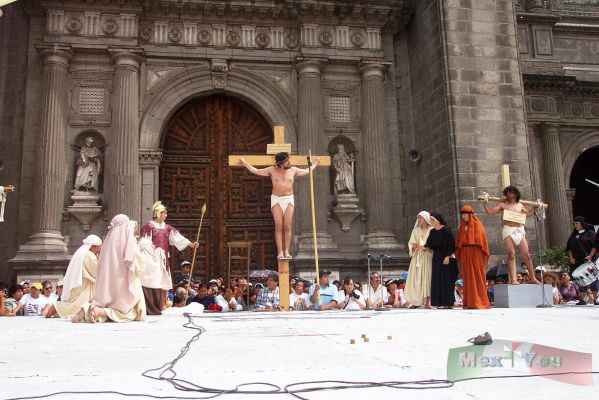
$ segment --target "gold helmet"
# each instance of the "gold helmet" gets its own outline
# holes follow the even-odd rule
[[[152,217],[154,218],[158,218],[162,212],[166,211],[166,207],[160,202],[162,201],[158,201],[152,205]]]

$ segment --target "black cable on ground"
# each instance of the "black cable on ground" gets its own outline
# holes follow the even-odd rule
[[[207,395],[190,397],[178,396],[160,396],[143,393],[127,393],[116,391],[60,391],[43,395],[8,398],[4,400],[23,400],[38,399],[62,395],[96,395],[109,394],[130,397],[146,398],[166,400],[197,400],[210,399],[229,394],[254,395],[282,395],[287,394],[302,400],[310,400],[300,395],[324,391],[374,388],[383,387],[391,389],[414,390],[446,389],[453,387],[457,383],[467,381],[495,379],[525,378],[549,376],[591,374],[599,374],[599,371],[585,372],[565,372],[529,375],[517,375],[487,376],[467,378],[455,382],[443,379],[438,379],[407,381],[385,381],[381,382],[363,381],[348,381],[328,380],[297,382],[289,384],[283,387],[267,382],[251,382],[239,384],[233,389],[225,389],[205,387],[183,379],[178,379],[175,367],[180,360],[184,358],[192,346],[206,330],[201,326],[196,324],[191,314],[184,314],[188,321],[182,327],[198,331],[183,346],[178,356],[160,367],[144,371],[141,375],[150,379],[168,382],[176,389],[180,391]],[[264,387],[264,389],[244,389],[252,386],[257,387]],[[155,372],[159,372],[157,376],[150,375]]]

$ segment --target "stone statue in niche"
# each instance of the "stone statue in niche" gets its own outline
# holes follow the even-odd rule
[[[94,139],[88,136],[85,140],[85,144],[81,147],[79,157],[76,162],[77,168],[75,179],[74,190],[78,191],[93,192],[98,192],[99,176],[102,170],[101,159],[101,152],[94,144]]]
[[[346,152],[344,144],[339,143],[337,146],[337,151],[334,155],[332,164],[335,171],[335,177],[334,188],[335,194],[348,193],[356,193],[354,182],[354,172],[355,154]]]
[[[332,188],[335,196],[334,207],[331,211],[332,215],[340,222],[342,231],[349,231],[354,220],[361,216],[365,218],[365,212],[363,208],[358,205],[360,201],[357,195],[355,183],[355,171],[356,151],[353,142],[346,136],[341,133],[331,141],[328,147],[329,152],[332,158],[330,180],[331,178]]]

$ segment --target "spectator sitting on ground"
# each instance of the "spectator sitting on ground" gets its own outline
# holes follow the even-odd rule
[[[590,286],[588,287],[583,288],[580,290],[579,301],[579,305],[586,305],[588,304],[593,305],[595,302],[595,298]]]
[[[261,293],[257,296],[256,303],[256,310],[276,310],[280,308],[280,293],[278,285],[278,274],[272,272],[268,277],[266,283],[266,287],[259,292]]]
[[[290,309],[300,311],[308,310],[313,308],[312,304],[310,301],[309,294],[304,292],[304,282],[300,280],[297,280],[293,288],[294,290],[290,295]]]
[[[184,297],[179,296],[175,295],[173,299],[174,303],[173,302],[173,307],[163,310],[163,315],[183,315],[184,313],[199,314],[204,313],[204,307],[201,303],[193,302],[185,306],[185,301]]]
[[[223,297],[227,305],[229,311],[242,311],[243,307],[242,306],[238,304],[234,296],[234,291],[232,287],[225,288],[225,289]],[[224,307],[222,311],[225,311]]]
[[[173,307],[176,308],[180,308],[185,307],[185,300],[184,298],[177,295],[176,294],[173,298]]]
[[[405,292],[406,280],[403,278],[399,278],[401,279],[396,280],[398,287],[398,291],[400,302],[400,307],[403,308],[413,308],[413,306],[409,303],[405,297],[404,290]]]
[[[237,302],[242,308],[244,310],[248,310],[248,292],[249,286],[246,278],[238,278],[237,281],[237,286],[234,295]]]
[[[256,283],[251,289],[251,291],[249,309],[255,309],[256,305],[256,301],[260,293],[264,287],[265,286],[261,283]]]
[[[201,284],[199,289],[199,293],[190,301],[193,302],[199,303],[203,305],[205,311],[222,311],[222,308],[216,303],[215,296],[210,293],[209,292],[208,288],[205,284]]]
[[[334,280],[333,283],[334,286],[336,286],[338,291],[343,290],[344,288],[343,282],[339,280]]]
[[[290,295],[294,293],[294,289],[297,282],[298,281],[296,277],[292,277],[291,279],[290,277],[289,288],[289,293]]]
[[[175,283],[178,284],[182,281],[189,281],[191,280],[190,271],[191,267],[191,263],[188,261],[182,261],[180,264],[180,270],[175,277]]]
[[[6,301],[8,297],[8,289],[7,285],[1,282],[0,283],[0,316],[13,316],[12,311],[6,308]]]
[[[546,275],[546,270],[544,266],[537,266],[535,269],[534,274],[536,279],[540,282],[542,273],[545,275]]]
[[[23,294],[29,294],[30,292],[31,281],[29,280],[25,280],[19,283],[22,286],[23,290]]]
[[[387,289],[381,285],[380,280],[380,275],[376,272],[371,272],[370,277],[370,283],[367,287],[366,292],[363,292],[368,308],[379,308],[383,306],[384,300],[388,298]]]
[[[309,295],[310,290],[312,283],[310,281],[306,280],[300,280],[303,282],[304,286],[304,293],[308,294]]]
[[[54,293],[52,291],[53,289],[52,282],[48,280],[46,280],[42,282],[42,287],[43,287],[41,295],[42,299],[46,301],[48,304],[52,304],[54,301],[58,300],[58,296]]]
[[[487,283],[487,292],[489,300],[492,306],[494,303],[494,289],[495,281],[493,280],[488,280]]]
[[[459,308],[463,307],[463,283],[462,279],[456,281],[454,288],[454,308]]]
[[[362,294],[366,293],[367,287],[368,287],[366,282],[360,282],[358,286],[358,291],[359,289]]]
[[[42,298],[41,293],[43,287],[41,283],[36,282],[30,285],[30,293],[22,297],[17,308],[14,312],[19,312],[22,308],[24,311],[24,316],[45,316],[50,306],[48,302]]]
[[[552,286],[552,300],[553,304],[563,304],[564,302],[557,287],[558,276],[553,272],[549,271],[544,273],[544,278],[543,276],[544,283]],[[538,279],[540,281],[540,273]]]
[[[5,301],[5,306],[8,310],[11,315],[24,316],[22,308],[16,315],[15,310],[17,309],[19,302],[23,296],[23,290],[22,285],[16,284],[11,286],[8,292],[8,297]]]
[[[362,310],[366,308],[366,303],[364,297],[360,291],[355,288],[353,280],[351,277],[346,277],[343,281],[343,289],[338,292],[338,296],[339,302],[337,308],[345,310]]]
[[[577,285],[572,285],[570,277],[568,273],[562,273],[561,278],[561,283],[558,285],[558,289],[565,303],[577,301],[579,300],[579,289]]]
[[[310,289],[310,300],[314,306],[314,310],[318,310],[322,311],[327,310],[333,310],[337,309],[338,299],[338,290],[337,286],[330,284],[330,271],[322,270],[320,272],[320,284],[312,285]]]
[[[191,284],[191,285],[190,289],[197,294],[199,292],[200,282],[193,281]]]
[[[63,280],[59,280],[56,285],[55,293],[57,297],[57,300],[60,301],[62,296],[64,284],[64,282]]]
[[[386,286],[388,294],[387,302],[386,300],[385,305],[386,308],[405,308],[409,307],[409,305],[403,294],[403,289],[400,289],[399,281],[397,280],[391,279],[386,282]],[[405,283],[405,279],[403,282]]]

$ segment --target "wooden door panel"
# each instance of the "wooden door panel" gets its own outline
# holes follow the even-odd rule
[[[252,268],[273,268],[276,264],[276,247],[274,241],[274,226],[270,212],[271,183],[268,178],[255,176],[242,168],[230,168],[227,163],[229,154],[264,154],[267,144],[272,142],[272,129],[256,111],[244,102],[235,98],[215,95],[190,101],[174,114],[166,129],[164,141],[163,158],[160,173],[160,198],[169,208],[168,221],[191,240],[195,239],[202,204],[208,204],[194,268],[203,279],[225,275],[228,259],[227,241],[252,241]],[[173,251],[172,265],[176,268],[180,261],[191,258],[191,253]],[[241,273],[241,266],[233,265],[236,271]]]

